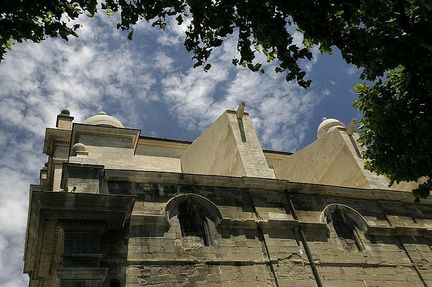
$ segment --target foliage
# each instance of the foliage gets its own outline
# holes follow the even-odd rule
[[[133,27],[139,20],[146,20],[163,29],[166,25],[165,18],[172,15],[180,24],[187,18],[192,20],[186,33],[185,46],[187,50],[193,52],[197,66],[204,64],[214,48],[220,46],[227,35],[238,32],[238,44],[239,58],[233,60],[233,64],[240,64],[254,71],[261,70],[261,63],[254,62],[256,53],[263,53],[269,61],[278,60],[279,65],[275,71],[286,72],[286,81],[296,79],[301,86],[307,87],[310,82],[304,78],[305,74],[297,62],[302,59],[311,60],[312,55],[309,49],[313,44],[317,44],[323,52],[330,52],[333,45],[339,48],[346,61],[364,69],[363,77],[370,80],[383,75],[388,69],[418,61],[417,55],[432,50],[430,7],[418,0],[387,0],[323,1],[301,0],[288,1],[282,0],[231,0],[227,1],[215,0],[106,0],[101,5],[108,15],[120,12],[121,20],[117,27],[131,32],[128,37],[132,39]],[[46,36],[66,38],[71,35],[76,36],[75,31],[80,25],[68,26],[68,22],[75,19],[82,13],[92,16],[96,13],[97,0],[60,0],[56,1],[44,0],[33,1],[27,0],[5,0],[0,7],[0,57],[5,53],[5,49],[10,48],[11,40],[22,41],[28,39],[39,43]],[[300,47],[293,42],[293,33],[286,28],[295,24],[304,34],[306,47]]]
[[[239,56],[233,59],[233,64],[246,67],[253,71],[262,71],[262,64],[256,58],[257,53],[262,53],[269,62],[274,61],[278,64],[274,71],[285,73],[287,81],[296,80],[300,86],[307,87],[311,85],[299,63],[303,60],[311,60],[310,47],[317,44],[322,52],[331,52],[331,47],[337,46],[347,62],[363,68],[362,78],[376,82],[373,87],[361,85],[356,89],[360,95],[357,106],[365,114],[360,131],[362,140],[369,149],[366,153],[369,168],[387,175],[393,180],[415,180],[422,176],[429,177],[428,186],[423,184],[422,189],[430,188],[430,162],[432,142],[427,130],[431,121],[431,99],[432,19],[432,4],[430,0],[354,0],[350,1],[284,0],[106,0],[101,5],[107,14],[120,13],[120,21],[116,27],[129,31],[128,38],[132,39],[134,26],[138,21],[145,20],[163,29],[166,25],[166,17],[173,17],[180,24],[187,20],[191,21],[188,27],[184,44],[187,50],[193,53],[196,67],[202,65],[206,71],[212,66],[206,63],[214,48],[220,46],[228,35],[238,33],[237,49]],[[73,20],[83,13],[93,16],[96,12],[97,0],[3,0],[0,6],[0,60],[13,41],[31,40],[40,43],[46,36],[67,38],[74,34],[79,25],[68,26],[68,21]],[[297,29],[304,33],[304,47],[294,44],[293,33]],[[417,194],[424,196],[427,191]]]
[[[0,61],[2,60],[7,48],[10,50],[15,41],[21,42],[25,40],[30,40],[36,42],[42,41],[46,36],[55,37],[59,36],[67,40],[70,35],[77,36],[75,32],[80,25],[76,24],[71,27],[68,25],[68,21],[78,18],[79,15],[86,13],[93,16],[96,11],[97,0],[74,0],[70,1],[64,0],[55,1],[49,0],[39,0],[35,1],[29,0],[2,0],[0,7]]]
[[[368,147],[364,153],[368,160],[366,167],[378,173],[387,175],[392,182],[409,181],[415,181],[422,177],[423,182],[413,193],[418,198],[428,196],[432,186],[432,107],[430,103],[432,74],[430,70],[423,73],[414,73],[402,67],[390,71],[387,75],[387,80],[378,79],[372,87],[365,84],[357,85],[355,89],[359,96],[355,106],[365,113],[360,128],[361,141]],[[423,61],[431,61],[429,58]]]

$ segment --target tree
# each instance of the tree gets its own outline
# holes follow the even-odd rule
[[[239,57],[233,59],[233,64],[245,66],[251,70],[264,72],[262,65],[256,58],[257,53],[265,54],[267,61],[277,61],[276,71],[285,73],[287,81],[296,80],[301,87],[307,87],[311,84],[298,63],[302,60],[312,60],[310,48],[317,44],[322,52],[330,52],[333,45],[341,50],[342,55],[347,62],[363,68],[362,79],[376,82],[371,86],[361,85],[356,89],[360,96],[356,105],[364,114],[360,129],[361,139],[368,149],[365,155],[370,169],[388,176],[394,181],[413,180],[426,176],[426,182],[416,192],[417,196],[426,197],[431,187],[431,149],[432,143],[430,135],[431,112],[432,24],[432,2],[428,0],[359,0],[347,1],[329,0],[325,1],[307,0],[141,0],[107,0],[100,5],[107,14],[120,13],[121,19],[116,28],[129,31],[128,38],[132,38],[134,25],[139,21],[145,20],[161,28],[165,27],[167,17],[174,17],[179,24],[186,19],[192,19],[186,34],[184,45],[193,55],[195,66],[203,65],[206,71],[212,66],[206,63],[214,48],[220,46],[228,35],[237,33]],[[76,36],[77,24],[71,27],[66,23],[84,13],[92,17],[96,12],[97,0],[62,0],[54,1],[6,0],[0,8],[0,59],[13,41],[31,40],[37,42],[42,41],[45,36],[60,36],[66,39],[71,35]],[[293,43],[293,36],[287,26],[294,26],[304,34],[304,46],[300,47]]]
[[[97,0],[75,0],[71,1],[63,0],[56,1],[46,0],[39,0],[35,1],[29,0],[2,0],[0,7],[0,62],[2,59],[7,49],[11,49],[15,41],[21,42],[25,40],[30,40],[34,42],[40,42],[47,37],[61,37],[66,40],[71,36],[77,36],[76,31],[80,25],[75,23],[71,28],[68,22],[77,18],[83,13],[93,16],[96,11]]]
[[[356,105],[364,114],[360,128],[361,141],[368,147],[364,154],[368,160],[366,167],[376,172],[387,175],[392,182],[421,180],[425,181],[413,192],[417,199],[427,197],[432,189],[432,122],[431,91],[432,71],[418,71],[414,72],[401,67],[388,72],[386,80],[378,79],[372,87],[365,84],[357,85],[355,89],[359,96]],[[424,59],[428,64],[431,68],[431,59]]]

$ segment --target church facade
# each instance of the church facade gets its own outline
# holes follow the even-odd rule
[[[73,118],[66,109],[57,116],[56,128],[47,128],[43,150],[49,159],[40,174],[40,184],[30,186],[29,210],[23,271],[29,275],[31,287],[43,287],[234,286],[402,286],[432,286],[432,200],[426,199],[416,205],[410,191],[415,183],[403,183],[389,187],[388,179],[365,170],[357,135],[352,124],[346,126],[338,120],[326,119],[318,126],[317,140],[297,153],[262,150],[250,117],[242,104],[237,111],[225,111],[201,136],[191,142],[141,136],[138,129],[125,128],[119,120],[102,112],[80,123],[73,122]]]

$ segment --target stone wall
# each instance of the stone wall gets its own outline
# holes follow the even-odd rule
[[[117,248],[108,248],[110,255],[102,262],[115,262],[116,267],[110,269],[109,276],[117,278],[127,287],[148,286],[317,286],[316,280],[320,280],[324,286],[428,286],[432,284],[431,251],[431,240],[415,234],[432,226],[432,214],[429,207],[392,202],[359,200],[271,191],[187,186],[111,182],[108,187],[121,184],[121,192],[137,195],[137,199],[128,230],[112,244]],[[210,246],[206,246],[195,239],[183,236],[176,215],[167,215],[166,206],[169,200],[182,195],[186,197],[201,196],[216,206],[221,215],[220,221],[215,214],[208,214],[210,222],[214,221],[214,229],[209,231],[212,237]],[[369,228],[360,234],[364,250],[348,251],[343,249],[337,236],[322,219],[322,212],[327,205],[336,203],[348,206],[359,212]],[[311,264],[315,265],[319,279],[314,277]],[[310,250],[312,258],[308,258],[305,243]],[[302,231],[306,240],[302,240]]]

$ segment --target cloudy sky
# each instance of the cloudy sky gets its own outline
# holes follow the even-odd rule
[[[254,120],[263,148],[295,152],[316,139],[316,129],[323,117],[336,118],[346,123],[352,118],[361,116],[352,106],[355,96],[352,90],[354,84],[358,81],[359,71],[342,60],[338,51],[334,51],[333,55],[321,55],[314,50],[314,61],[302,64],[313,81],[312,87],[306,90],[299,87],[294,83],[285,83],[283,75],[273,73],[269,63],[266,74],[253,73],[245,69],[232,67],[231,60],[236,55],[235,36],[225,41],[224,45],[215,51],[211,59],[212,69],[206,73],[201,68],[193,69],[191,55],[186,53],[182,45],[185,26],[177,26],[170,22],[166,31],[161,31],[145,23],[139,24],[134,33],[134,41],[128,41],[125,34],[115,29],[116,17],[100,16],[93,19],[83,18],[79,36],[67,42],[60,39],[49,39],[40,44],[26,43],[16,44],[0,64],[0,146],[2,151],[0,161],[0,268],[0,285],[7,287],[27,285],[27,276],[22,274],[24,240],[26,224],[29,184],[38,182],[38,174],[46,159],[42,152],[45,128],[55,126],[56,116],[63,108],[68,108],[77,123],[102,110],[119,118],[126,127],[141,129],[143,135],[192,141],[214,120],[226,109],[236,109],[240,100],[246,101],[247,108]],[[301,44],[302,36],[297,32],[294,38]]]

